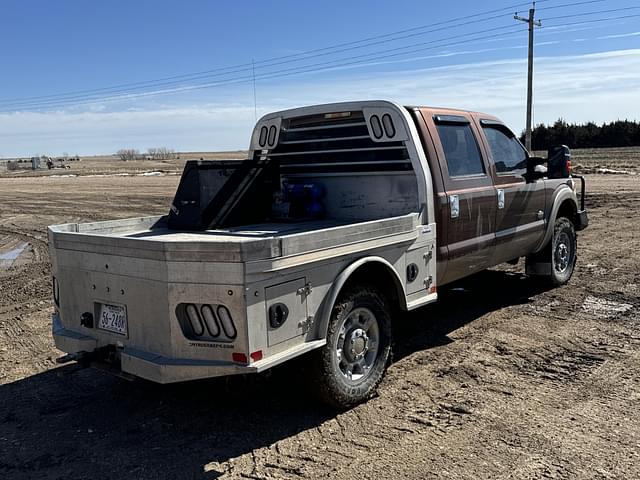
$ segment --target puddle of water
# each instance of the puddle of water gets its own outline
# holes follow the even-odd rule
[[[19,256],[25,249],[28,245],[28,243],[21,243],[15,248],[9,251],[4,253],[0,253],[0,268],[9,268]]]
[[[582,309],[600,318],[610,318],[618,314],[626,312],[633,308],[633,305],[604,299],[592,296],[588,296],[585,300],[582,306]]]

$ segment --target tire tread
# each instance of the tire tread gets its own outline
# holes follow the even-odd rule
[[[332,310],[327,335],[327,344],[317,352],[316,358],[312,359],[311,378],[313,390],[322,402],[341,409],[349,408],[370,398],[375,392],[383,377],[387,367],[391,360],[391,319],[386,298],[377,290],[367,285],[356,285],[350,287],[339,296]],[[384,365],[376,364],[375,371],[359,386],[347,387],[337,378],[333,366],[333,359],[331,349],[331,340],[337,333],[340,318],[352,309],[355,299],[363,297],[375,306],[381,334],[381,343],[382,351],[378,354],[384,356]],[[386,341],[383,346],[382,338],[386,336]],[[379,318],[383,315],[387,318]]]

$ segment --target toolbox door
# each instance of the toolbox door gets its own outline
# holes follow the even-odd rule
[[[300,278],[295,280],[283,283],[265,288],[267,332],[267,342],[270,347],[306,334],[307,318],[307,288],[306,278]]]

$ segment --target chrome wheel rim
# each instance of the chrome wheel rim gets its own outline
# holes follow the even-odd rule
[[[359,382],[370,375],[378,357],[380,330],[377,319],[369,308],[359,307],[352,310],[341,324],[338,333],[335,351],[337,366],[344,378],[351,383]]]
[[[571,256],[571,249],[569,236],[563,232],[558,235],[554,252],[554,267],[557,272],[563,273],[569,268]]]

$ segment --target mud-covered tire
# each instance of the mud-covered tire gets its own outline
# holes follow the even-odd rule
[[[545,284],[552,287],[560,286],[566,284],[570,279],[574,271],[577,258],[577,237],[573,223],[567,217],[558,217],[554,224],[554,229],[552,237],[546,246],[538,252],[527,256],[527,272],[539,278]],[[535,272],[535,264],[541,264],[547,267],[539,273]],[[533,266],[533,272],[529,272],[530,266]]]
[[[311,386],[322,402],[338,408],[348,408],[364,401],[371,397],[382,379],[391,358],[392,332],[390,310],[385,297],[376,290],[366,286],[353,286],[340,294],[333,308],[329,322],[326,343],[311,360]]]
[[[551,271],[549,279],[552,285],[557,286],[566,284],[572,276],[575,266],[577,258],[577,237],[573,223],[568,219],[564,217],[560,217],[555,221],[553,236],[551,240]]]

